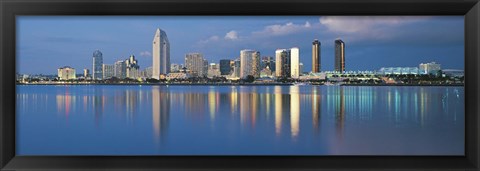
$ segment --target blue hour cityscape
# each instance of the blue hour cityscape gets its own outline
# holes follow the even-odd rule
[[[388,16],[362,17],[340,16],[311,16],[293,17],[289,16],[201,17],[176,16],[116,17],[23,17],[18,18],[17,45],[17,111],[19,135],[17,153],[21,155],[420,155],[464,155],[464,70],[463,17],[449,16],[412,16],[406,17]]]

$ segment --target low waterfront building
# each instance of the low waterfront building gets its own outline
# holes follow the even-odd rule
[[[69,80],[76,79],[76,74],[75,69],[69,66],[65,66],[58,69],[58,76],[59,80]]]
[[[328,75],[324,72],[322,72],[314,73],[311,72],[305,75],[299,76],[299,79],[302,80],[325,80],[327,76]]]
[[[436,63],[437,62],[431,62],[429,63],[423,63],[419,64],[420,75],[421,74],[437,74],[440,69],[441,71],[441,65]]]
[[[446,70],[442,70],[445,75],[451,77],[464,77],[464,70],[452,69],[444,69]]]
[[[167,74],[165,78],[167,79],[165,80],[180,79],[186,79],[191,78],[191,75],[188,73],[183,73],[177,72],[179,73],[171,73]]]
[[[382,67],[379,71],[380,74],[385,75],[406,75],[410,74],[417,75],[420,73],[419,69],[416,67]]]

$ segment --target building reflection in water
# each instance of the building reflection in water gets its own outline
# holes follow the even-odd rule
[[[290,89],[290,100],[291,98],[290,105],[290,120],[291,132],[291,136],[295,141],[300,131],[300,101],[299,86],[291,86]]]
[[[316,86],[312,86],[311,89],[311,94],[312,112],[312,123],[314,131],[314,132],[318,132],[319,130],[320,115],[321,109],[321,95],[318,94],[317,88]]]
[[[72,111],[75,111],[76,107],[75,108],[76,100],[76,99],[74,95],[70,94],[70,91],[68,86],[66,86],[64,91],[63,94],[57,94],[56,97],[57,110],[57,114],[63,114],[68,122],[69,115],[70,115]]]
[[[251,126],[254,127],[255,127],[258,111],[259,100],[258,102],[259,95],[257,93],[256,88],[258,88],[254,86],[251,90],[253,92],[251,92],[249,97],[251,98],[250,101],[251,102],[250,107],[251,110],[250,117]]]
[[[282,126],[282,91],[282,87],[280,86],[276,86],[274,87],[275,105],[275,131],[277,136],[279,136],[281,134]]]
[[[337,89],[338,94],[337,101],[337,106],[335,114],[336,119],[337,131],[337,135],[340,139],[341,142],[343,139],[343,129],[345,122],[345,99],[344,88],[342,87]]]
[[[237,90],[238,91],[236,86],[232,86],[231,88],[230,97],[230,103],[231,113],[232,115],[238,111],[237,109],[238,107],[238,94]]]
[[[170,111],[170,95],[168,91],[168,87],[162,86],[152,86],[152,114],[153,126],[155,141],[158,142],[164,139],[161,138],[166,136],[164,135],[167,131],[169,119]]]
[[[210,118],[212,121],[215,120],[215,115],[218,103],[217,104],[217,99],[216,95],[215,87],[211,86],[209,88],[208,96],[208,100],[209,108]]]

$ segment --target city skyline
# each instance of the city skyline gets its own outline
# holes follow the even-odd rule
[[[170,39],[171,47],[171,63],[183,63],[184,55],[191,52],[199,52],[204,54],[204,58],[210,62],[219,63],[220,59],[229,59],[234,60],[240,57],[238,52],[243,49],[256,49],[264,56],[275,56],[275,49],[286,47],[300,47],[300,62],[305,64],[303,71],[310,71],[312,58],[311,41],[318,38],[322,45],[321,60],[321,71],[333,70],[334,51],[333,40],[339,38],[348,43],[346,50],[347,70],[377,70],[381,67],[404,67],[415,66],[421,63],[435,61],[442,64],[444,68],[463,69],[463,62],[459,61],[459,57],[463,60],[463,30],[448,24],[463,23],[463,17],[339,17],[329,16],[327,17],[254,17],[252,22],[259,25],[252,29],[251,35],[239,30],[227,32],[223,38],[218,36],[220,31],[193,31],[197,36],[189,36],[190,32],[183,36],[178,36],[180,30],[172,30],[168,23],[177,22],[184,23],[183,26],[194,25],[201,26],[207,24],[219,27],[219,23],[228,23],[226,27],[236,27],[250,17],[144,17],[80,17],[20,17],[19,24],[17,56],[17,69],[18,73],[37,74],[52,74],[61,66],[68,65],[78,69],[89,68],[87,62],[91,64],[92,50],[99,49],[103,52],[103,63],[112,64],[117,60],[126,58],[131,55],[139,56],[139,60],[142,64],[142,70],[151,66],[152,52],[147,46],[138,48],[134,45],[128,46],[130,42],[140,46],[151,41],[152,33],[157,28],[165,29]],[[60,22],[68,18],[73,18],[72,25],[62,25],[60,29],[73,27],[77,24],[107,21],[115,23],[138,22],[133,25],[138,27],[119,42],[109,39],[107,33],[98,36],[108,26],[100,26],[99,29],[83,36],[85,39],[72,38],[78,35],[69,34],[70,30],[64,30],[53,34],[49,33],[49,28],[55,31],[55,28],[42,26],[33,32],[24,32],[32,29],[26,26],[38,24],[39,21],[52,22]],[[414,37],[410,40],[406,38],[395,38],[394,34],[399,33],[409,35],[427,31],[432,32]],[[368,24],[360,24],[352,28],[342,28],[342,23],[349,21],[361,21]],[[383,34],[387,30],[415,27],[419,30],[415,32],[400,31]],[[60,48],[54,44],[69,47],[80,43],[84,46],[75,46],[73,53],[65,55],[61,50],[72,50],[69,48]],[[159,21],[154,25],[142,24],[139,20],[154,20],[158,18],[164,18],[164,22]],[[90,48],[91,44],[97,44],[101,37],[102,47]],[[150,41],[139,42],[135,39],[145,39],[144,33],[149,36]],[[84,33],[91,30],[81,27],[73,29]],[[309,33],[316,30],[322,32],[323,36],[317,36]],[[90,34],[97,35],[98,40],[88,40]],[[357,34],[368,32],[369,28],[374,30],[368,37],[363,34]],[[190,40],[188,44],[177,45],[184,40]],[[431,29],[427,28],[441,25],[445,25],[441,28]],[[264,34],[254,31],[262,28],[262,22]],[[28,67],[33,65],[38,66],[39,63],[46,67]],[[31,37],[27,34],[43,33]],[[200,32],[208,38],[201,39]],[[43,49],[39,50],[44,44],[50,45]],[[82,57],[74,54],[90,54]],[[248,46],[250,40],[256,42]],[[42,45],[32,46],[42,41]],[[48,50],[49,55],[41,55]],[[279,41],[288,38],[292,41]],[[144,51],[134,50],[127,49],[145,49]],[[152,31],[147,27],[155,27]],[[45,56],[44,60],[37,56]],[[68,34],[72,37],[62,37]],[[184,20],[172,21],[179,18]],[[259,37],[265,41],[258,41]],[[214,44],[218,48],[211,48]],[[223,53],[231,55],[219,55]]]

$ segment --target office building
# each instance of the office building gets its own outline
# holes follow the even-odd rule
[[[241,62],[240,71],[240,78],[245,78],[249,75],[254,76],[252,77],[256,78],[260,77],[260,52],[253,50],[245,49],[240,51],[240,64]]]
[[[316,73],[321,71],[321,44],[319,40],[317,39],[315,39],[312,44],[312,73]]]
[[[160,79],[160,75],[165,75],[169,73],[170,71],[170,45],[166,32],[158,28],[157,29],[153,40],[152,59],[153,62],[152,67],[152,78],[156,79]]]
[[[185,55],[185,66],[189,72],[192,76],[198,76],[202,77],[206,74],[204,71],[204,61],[203,54],[199,53],[189,53]]]
[[[227,59],[223,59],[221,60],[220,61],[220,71],[221,75],[229,75],[232,69],[231,64],[232,60]]]
[[[65,66],[58,69],[58,76],[59,80],[69,80],[76,79],[76,74],[75,69],[69,66]]]
[[[93,59],[92,74],[92,78],[95,80],[102,80],[103,78],[103,72],[102,68],[103,64],[103,55],[101,51],[97,50],[96,49],[93,53]]]
[[[335,67],[334,65],[335,71],[340,72],[345,72],[345,44],[342,40],[338,39],[336,39],[335,42]]]
[[[114,65],[103,64],[102,68],[103,72],[103,79],[109,79],[113,77],[114,77],[115,73],[114,75],[115,71],[114,73]]]

